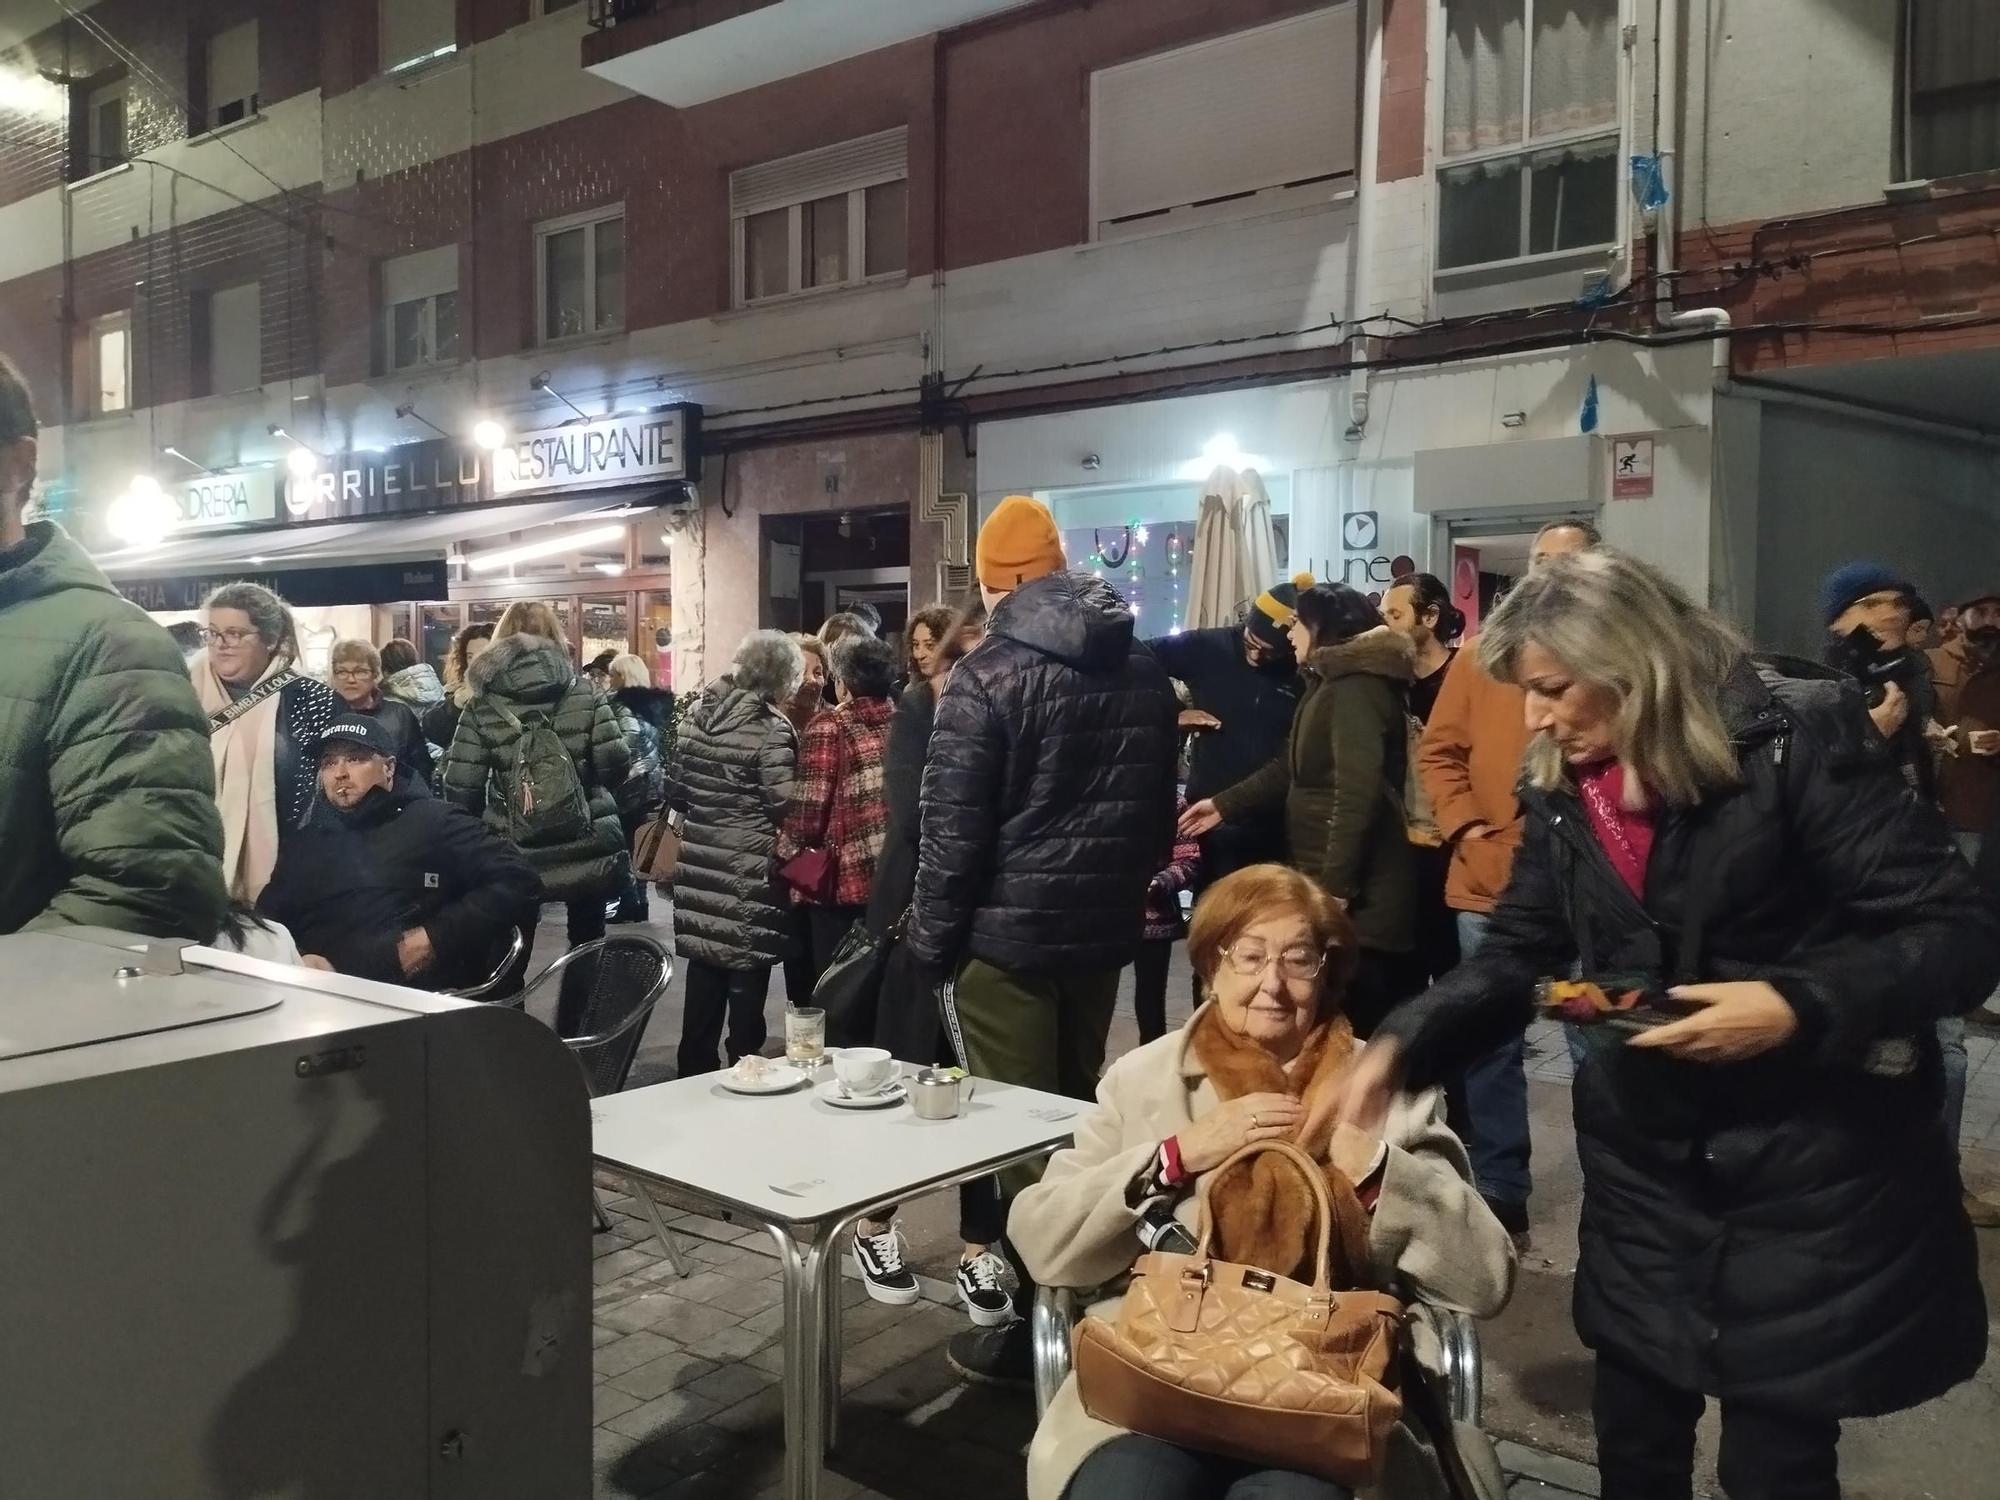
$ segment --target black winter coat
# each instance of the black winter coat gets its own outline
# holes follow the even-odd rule
[[[1030,973],[1115,969],[1131,961],[1140,945],[1146,886],[1171,852],[1177,761],[1177,706],[1164,670],[1134,638],[1132,613],[1108,585],[1081,572],[1058,572],[1015,589],[991,614],[987,638],[956,665],[938,704],[923,785],[919,869],[907,942],[919,963],[937,969],[971,956],[1009,971]]]
[[[673,878],[675,948],[682,957],[737,971],[771,967],[790,952],[793,920],[789,898],[775,877],[776,834],[791,800],[797,744],[792,724],[767,702],[724,677],[684,708],[666,790],[667,805],[684,813],[681,854]]]
[[[1569,973],[1667,983],[1763,979],[1783,993],[1799,1020],[1795,1038],[1767,1055],[1734,1065],[1704,1065],[1624,1048],[1616,1035],[1594,1030],[1572,1094],[1585,1185],[1574,1319],[1586,1345],[1636,1363],[1680,1387],[1822,1417],[1868,1416],[1915,1406],[1971,1376],[1985,1355],[1986,1315],[1956,1167],[1940,1125],[1941,1077],[1934,1022],[1978,1005],[2000,974],[2000,920],[1978,895],[1935,810],[1917,800],[1887,761],[1852,685],[1762,680],[1746,663],[1728,685],[1724,714],[1739,752],[1743,786],[1660,820],[1641,903],[1611,868],[1574,793],[1522,789],[1527,836],[1479,952],[1418,1000],[1392,1013],[1379,1032],[1407,1048],[1411,1083],[1420,1087],[1524,1025],[1535,981]],[[1888,1040],[1915,1062],[1897,1076],[1877,1044]]]
[[[271,880],[259,898],[258,911],[288,927],[301,953],[323,956],[341,973],[428,989],[461,988],[487,979],[522,911],[538,899],[539,879],[518,850],[469,814],[442,802],[419,787],[375,791],[346,813],[320,801],[307,823],[283,846]],[[396,950],[403,933],[419,925],[428,932],[437,957],[432,969],[405,979]]]
[[[281,689],[274,747],[274,780],[278,798],[278,830],[281,844],[303,826],[318,798],[318,738],[343,705],[330,686],[316,678],[300,676]]]
[[[1193,707],[1216,716],[1222,727],[1192,735],[1186,797],[1190,803],[1204,800],[1258,772],[1284,751],[1302,689],[1297,669],[1289,654],[1264,667],[1252,666],[1244,656],[1242,627],[1228,626],[1182,632],[1146,643],[1169,676],[1187,684]],[[1282,836],[1282,817],[1274,813],[1266,817],[1274,845]]]

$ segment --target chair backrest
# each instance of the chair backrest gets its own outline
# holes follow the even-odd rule
[[[650,1015],[672,976],[672,961],[665,947],[652,938],[641,934],[621,934],[585,944],[569,956],[560,974],[561,996],[556,1012],[567,1021],[558,1031],[578,1059],[593,1098],[622,1090],[631,1070]]]

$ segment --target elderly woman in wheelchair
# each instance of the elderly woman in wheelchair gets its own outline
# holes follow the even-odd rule
[[[1119,1058],[1100,1083],[1098,1108],[1010,1212],[1009,1237],[1043,1294],[1037,1309],[1038,1374],[1046,1406],[1029,1454],[1029,1500],[1350,1500],[1480,1500],[1505,1493],[1491,1447],[1476,1431],[1477,1350],[1466,1315],[1491,1316],[1507,1302],[1515,1269],[1513,1245],[1472,1184],[1464,1149],[1444,1124],[1435,1091],[1397,1100],[1378,1139],[1332,1123],[1331,1092],[1358,1045],[1339,1005],[1356,956],[1353,930],[1341,906],[1305,875],[1264,864],[1231,874],[1208,891],[1194,913],[1188,948],[1207,997],[1185,1028]],[[1077,1337],[1078,1370],[1065,1374],[1063,1289],[1106,1289]],[[1454,1389],[1441,1401],[1424,1369],[1442,1369]],[[1193,1256],[1202,1225],[1213,1240]]]

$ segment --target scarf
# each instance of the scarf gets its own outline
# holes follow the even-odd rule
[[[1634,810],[1625,805],[1625,774],[1622,766],[1615,758],[1581,770],[1577,776],[1578,789],[1592,832],[1620,879],[1634,895],[1643,901],[1647,870],[1657,829],[1650,797],[1646,808]]]
[[[1312,1256],[1317,1247],[1317,1216],[1314,1200],[1292,1163],[1267,1155],[1241,1165],[1209,1184],[1209,1201],[1215,1229],[1215,1253],[1222,1258],[1307,1282],[1313,1277]],[[1290,1071],[1256,1041],[1228,1029],[1212,1002],[1193,1019],[1189,1045],[1222,1102],[1257,1093],[1280,1093],[1304,1100],[1307,1119],[1314,1115],[1314,1106],[1338,1082],[1353,1054],[1355,1041],[1349,1020],[1339,1015],[1314,1027]],[[1339,1178],[1338,1169],[1327,1163],[1329,1178]],[[1324,1161],[1324,1149],[1309,1153]]]
[[[277,859],[279,821],[275,765],[282,692],[274,692],[225,727],[211,734],[211,750],[217,786],[217,801],[225,836],[223,874],[232,898],[253,905],[270,878]],[[190,671],[201,707],[211,717],[233,702],[229,689],[213,672],[204,651],[191,660]],[[290,663],[279,657],[268,666],[259,683],[290,670]]]

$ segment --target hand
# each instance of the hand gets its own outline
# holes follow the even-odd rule
[[[1747,1060],[1780,1046],[1794,1035],[1798,1026],[1796,1012],[1775,988],[1760,980],[1673,987],[1668,993],[1675,999],[1700,1007],[1694,1014],[1632,1037],[1627,1046],[1657,1049],[1685,1060],[1708,1063],[1727,1063]]]
[[[1467,826],[1458,836],[1460,842],[1481,842],[1492,838],[1497,831],[1491,824],[1483,821],[1475,821]]]
[[[1181,710],[1178,719],[1179,728],[1184,732],[1218,729],[1222,728],[1221,721],[1212,714],[1198,709]]]
[[[1380,1137],[1349,1124],[1336,1124],[1327,1158],[1331,1164],[1356,1185],[1365,1181],[1374,1165],[1382,1144]]]
[[[1327,1101],[1337,1128],[1351,1128],[1379,1137],[1391,1104],[1402,1083],[1404,1069],[1400,1045],[1387,1037],[1367,1043]]]
[[[1988,757],[2000,755],[2000,730],[1973,730],[1968,733],[1968,744],[1971,751],[1975,756]]]
[[[1878,731],[1885,739],[1894,737],[1906,721],[1910,710],[1909,699],[1899,683],[1890,680],[1885,686],[1885,695],[1882,703],[1871,709],[1869,715]]]
[[[433,964],[436,955],[427,931],[420,926],[406,932],[399,940],[397,946],[397,956],[404,976],[415,976]]]
[[[1960,752],[1958,726],[1942,726],[1933,721],[1926,726],[1925,738],[1935,752],[1948,757],[1956,758]]]
[[[1305,1115],[1301,1101],[1283,1094],[1261,1092],[1224,1103],[1177,1136],[1182,1166],[1190,1174],[1199,1174],[1214,1168],[1240,1148],[1253,1142],[1288,1138]]]
[[[1185,808],[1178,821],[1178,832],[1185,837],[1198,837],[1219,825],[1223,820],[1212,799],[1204,799]]]
[[[325,972],[335,972],[334,965],[322,956],[311,954],[302,954],[300,962],[302,966],[313,970]]]

